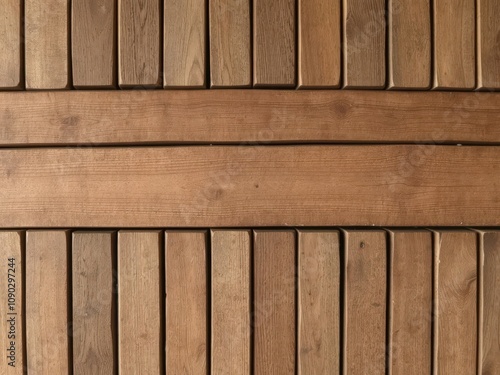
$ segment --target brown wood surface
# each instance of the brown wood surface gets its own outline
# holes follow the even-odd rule
[[[24,52],[22,49],[23,45],[21,27],[24,14],[22,14],[23,4],[23,0],[3,0],[0,4],[0,30],[0,61],[0,90],[13,89],[21,89],[24,85],[24,62],[22,59]]]
[[[26,362],[28,374],[47,375],[69,375],[71,361],[69,349],[68,323],[71,318],[68,314],[68,252],[69,232],[60,230],[56,231],[47,231],[29,230],[26,235],[26,345],[27,355]]]
[[[477,57],[478,79],[478,88],[486,90],[496,90],[500,89],[500,4],[498,0],[478,0],[476,5],[477,23],[477,33],[478,53]]]
[[[210,84],[212,88],[223,87],[249,87],[252,83],[251,39],[250,0],[212,0],[209,2],[210,30],[210,72],[211,80]]]
[[[7,375],[23,375],[25,363],[24,352],[25,347],[24,336],[25,328],[23,318],[25,309],[24,304],[24,286],[25,274],[23,266],[24,262],[24,245],[25,233],[20,231],[2,231],[0,233],[0,252],[2,255],[2,269],[0,277],[0,315],[2,318],[0,322],[0,329],[2,333],[0,337],[0,344],[4,351],[3,355],[0,358],[0,373]]]
[[[254,375],[261,375],[271,374],[276,375],[294,375],[296,368],[295,350],[296,346],[296,306],[295,299],[296,281],[295,230],[277,230],[271,231],[259,230],[254,232],[254,311],[253,315],[254,341]]]
[[[341,78],[341,1],[337,0],[298,0],[298,88],[336,88],[340,86]]]
[[[118,0],[118,35],[119,85],[124,88],[148,88],[157,87],[161,85],[161,30],[161,21],[160,0]]]
[[[386,83],[386,30],[385,7],[385,0],[343,0],[343,36],[344,48],[343,52],[344,60],[344,88],[350,88],[379,89],[385,87]]]
[[[25,59],[26,89],[65,89],[70,87],[71,83],[69,64],[69,22],[70,0],[25,0]]]
[[[478,239],[476,233],[465,231],[442,231],[435,234],[435,245],[434,286],[435,290],[434,313],[435,320],[434,327],[434,375],[441,375],[455,374],[460,375],[475,375],[477,367],[477,292],[476,288],[477,280],[477,264],[478,252],[477,245]]]
[[[295,66],[296,32],[295,17],[296,8],[294,0],[253,0],[253,82],[255,87],[290,87],[295,86],[296,67]]]
[[[475,0],[439,0],[434,2],[434,16],[434,88],[446,90],[459,89],[465,90],[474,88],[476,83],[475,62]]]
[[[405,92],[330,90],[319,91],[263,90],[186,90],[182,91],[158,90],[130,90],[132,91],[54,92],[33,93],[0,92],[0,146],[135,144],[211,143],[263,144],[292,142],[297,143],[352,143],[378,142],[389,143],[428,143],[437,145],[447,143],[500,143],[500,97],[494,93],[481,93]]]
[[[212,274],[211,289],[211,373],[222,375],[251,375],[251,326],[250,322],[251,302],[250,286],[251,282],[250,276],[251,266],[251,231],[213,230],[211,234],[211,270]]]
[[[430,88],[431,81],[431,15],[430,0],[389,0],[389,8],[388,12],[389,24],[389,40],[388,44],[389,54],[388,64],[389,68],[388,87],[392,89],[416,89],[420,90]]]
[[[345,232],[345,264],[344,307],[344,350],[343,375],[385,374],[386,356],[386,313],[387,295],[386,291],[387,273],[387,256],[386,233],[380,230],[372,231],[360,231],[350,230]]]
[[[72,0],[72,17],[71,21],[72,31],[72,62],[73,84],[77,88],[114,88],[116,83],[116,26],[117,0]]]
[[[339,373],[340,365],[340,274],[341,270],[339,242],[339,235],[337,231],[318,231],[300,230],[299,234],[298,249],[299,254],[298,265],[298,351],[298,375],[319,374],[332,374]]]
[[[205,68],[206,60],[205,56],[206,50],[206,13],[206,0],[164,0],[164,87],[168,88],[183,87],[194,87],[201,88],[205,87],[206,81],[206,72]]]
[[[116,337],[116,292],[114,282],[116,270],[115,236],[114,232],[88,232],[80,231],[73,233],[72,256],[72,274],[73,348],[73,367],[75,375],[109,375],[114,373],[117,368],[116,356],[117,350],[115,343]]]
[[[166,374],[175,374],[205,375],[209,372],[207,355],[209,342],[208,343],[207,284],[207,271],[210,266],[207,262],[207,231],[167,231],[165,235],[166,302]]]
[[[481,266],[481,276],[480,280],[481,286],[480,307],[480,311],[482,311],[480,331],[481,340],[480,345],[479,369],[478,374],[489,375],[500,373],[500,318],[499,314],[500,308],[500,231],[488,231],[482,234],[482,239],[481,258],[483,262]]]
[[[147,227],[296,226],[373,225],[380,226],[443,226],[500,225],[498,177],[500,169],[500,151],[498,147],[478,146],[457,147],[444,146],[427,149],[416,145],[356,146],[246,146],[109,148],[7,149],[0,151],[0,189],[2,200],[0,227]]]
[[[432,341],[432,316],[433,282],[432,278],[433,260],[433,242],[432,233],[428,231],[406,230],[391,231],[391,240],[390,257],[391,261],[390,282],[391,295],[390,300],[390,316],[389,347],[391,351],[389,355],[389,373],[393,375],[415,375],[431,373]]]
[[[161,231],[119,231],[118,238],[118,332],[119,373],[123,375],[144,374],[159,374],[163,371],[163,355],[164,351],[162,315],[162,293],[163,289],[160,284],[162,279],[161,252]]]

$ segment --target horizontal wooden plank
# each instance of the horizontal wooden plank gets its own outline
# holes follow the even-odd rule
[[[249,142],[264,143],[303,142],[376,142],[489,143],[500,143],[500,96],[495,93],[393,92],[347,91],[205,90],[166,91],[160,90],[58,92],[0,92],[0,146],[39,145],[96,145],[101,144],[236,143]]]
[[[305,226],[354,225],[435,226],[500,225],[500,148],[489,146],[430,146],[408,145],[320,146],[195,146],[185,147],[4,149],[0,151],[0,227],[136,227]]]

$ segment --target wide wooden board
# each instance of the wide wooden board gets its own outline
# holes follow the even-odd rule
[[[2,14],[0,21],[0,51],[2,51],[0,55],[0,90],[13,89],[21,89],[24,85],[24,63],[23,58],[24,54],[22,36],[21,32],[23,15],[23,0],[3,0],[0,4],[0,14]]]
[[[477,28],[477,66],[478,72],[477,83],[479,89],[488,90],[496,90],[500,89],[500,22],[497,21],[500,19],[500,2],[496,0],[478,0],[476,4]]]

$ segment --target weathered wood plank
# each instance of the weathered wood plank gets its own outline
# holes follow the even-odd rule
[[[386,313],[387,295],[386,291],[387,273],[387,256],[386,235],[385,231],[358,231],[350,230],[345,232],[345,265],[344,308],[344,353],[343,374],[356,375],[363,375],[367,374],[380,375],[385,374],[386,358]]]
[[[478,54],[477,58],[478,62],[478,88],[485,90],[500,90],[500,22],[497,21],[500,19],[500,2],[496,0],[477,0],[476,10],[477,14],[477,32]]]
[[[161,13],[160,6],[160,0],[118,0],[118,34],[119,86],[125,88],[151,88],[161,86],[161,56],[160,17]]]
[[[25,327],[23,318],[25,310],[24,288],[25,272],[24,267],[25,251],[24,247],[25,237],[25,233],[20,231],[0,231],[0,252],[2,256],[3,267],[0,277],[0,316],[2,316],[0,323],[0,327],[2,334],[0,338],[1,347],[4,348],[4,352],[0,359],[0,373],[7,375],[24,375],[24,367],[26,363],[24,356],[25,343],[24,338]]]
[[[251,262],[251,244],[250,231],[218,230],[213,230],[211,237],[211,267],[212,271],[211,300],[212,305],[211,320],[211,373],[223,375],[250,375],[251,365],[251,324],[250,319],[251,307],[250,280]]]
[[[73,92],[13,93],[0,92],[0,146],[45,145],[76,145],[168,143],[243,143],[262,144],[292,142],[296,143],[361,142],[408,143],[427,142],[432,144],[453,143],[500,143],[500,96],[490,93],[403,92],[331,90],[318,91],[236,90],[186,90],[182,91],[144,90],[105,92]]]
[[[211,0],[209,5],[210,9],[209,13],[210,17],[210,69],[211,81],[210,83],[212,88],[223,87],[248,87],[252,85],[252,64],[250,10],[250,0]]]
[[[161,231],[119,231],[118,236],[118,293],[119,361],[119,373],[123,375],[144,374],[160,374],[163,370],[163,356],[164,348],[162,326],[162,293],[163,289],[160,284],[161,278]]]
[[[25,59],[26,89],[68,89],[72,83],[69,74],[69,22],[70,0],[25,0]]]
[[[299,32],[298,37],[298,88],[336,88],[340,86],[341,76],[341,21],[340,16],[341,2],[338,0],[298,0],[298,28]]]
[[[416,89],[420,90],[430,88],[431,82],[431,15],[430,0],[389,0],[389,8],[388,12],[389,26],[389,57],[388,61],[389,67],[388,87],[391,89]]]
[[[298,370],[298,375],[317,374],[334,374],[339,372],[341,351],[340,346],[340,274],[341,268],[339,242],[339,235],[337,231],[318,231],[300,230],[299,234],[298,249],[299,254],[298,265]]]
[[[432,316],[433,282],[432,278],[433,260],[433,248],[432,233],[428,231],[395,230],[390,232],[391,237],[390,260],[391,258],[390,283],[391,294],[390,301],[390,326],[388,347],[390,351],[389,356],[389,373],[393,375],[417,375],[431,372],[432,342]]]
[[[115,359],[117,351],[115,343],[116,337],[116,292],[114,282],[116,267],[115,232],[88,232],[80,231],[73,233],[72,258],[73,346],[73,365],[74,373],[80,375],[103,375],[114,374],[118,365]]]
[[[26,362],[28,374],[53,375],[66,375],[70,373],[70,367],[68,325],[70,318],[68,314],[68,254],[69,232],[60,230],[56,231],[41,231],[29,230],[26,235],[26,345],[27,355]]]
[[[477,247],[478,239],[476,233],[464,231],[440,231],[435,234],[434,293],[435,298],[434,309],[434,358],[435,374],[440,375],[452,374],[469,375],[475,375],[477,368],[477,335],[478,331],[477,320],[477,265],[478,251]]]
[[[184,87],[201,88],[206,86],[206,60],[205,56],[206,52],[206,0],[164,0],[164,88]]]
[[[295,47],[295,32],[296,28],[295,21],[295,0],[253,0],[253,72],[254,70],[253,82],[255,87],[291,87],[295,85]]]
[[[0,227],[153,227],[290,226],[361,225],[402,226],[443,226],[500,225],[500,204],[498,182],[500,171],[500,148],[487,146],[453,147],[446,146],[426,148],[418,145],[354,146],[244,146],[109,148],[5,149],[0,151],[0,193],[2,204],[0,212]]]
[[[116,68],[116,24],[117,0],[72,0],[72,18],[71,22],[72,30],[72,61],[73,85],[77,88],[114,88],[116,84]]]
[[[207,235],[207,231],[167,231],[165,235],[166,302],[166,374],[173,374],[205,375],[209,373],[207,353],[209,342],[207,326],[207,294],[208,290],[207,281]]]
[[[254,232],[254,319],[253,323],[254,331],[254,375],[270,374],[283,375],[295,375],[296,363],[295,353],[296,341],[295,295],[296,265],[295,232],[291,230],[271,231],[259,230]]]
[[[23,45],[21,27],[24,14],[22,14],[23,4],[23,0],[3,0],[0,4],[0,13],[2,16],[0,19],[0,51],[2,51],[0,55],[0,87],[2,90],[11,89],[21,89],[24,85],[24,62],[22,59],[24,52],[22,49]]]

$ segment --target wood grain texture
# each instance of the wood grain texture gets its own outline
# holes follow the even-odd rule
[[[66,89],[70,87],[71,83],[69,64],[69,14],[70,0],[48,0],[44,1],[34,0],[25,0],[25,59],[26,89]]]
[[[161,231],[119,231],[118,236],[118,321],[119,332],[118,336],[119,354],[119,373],[124,375],[141,374],[160,374],[164,369],[163,360],[164,344],[163,340],[162,307],[163,289],[160,284],[162,279],[161,270]]]
[[[29,230],[26,235],[26,326],[27,368],[28,374],[51,375],[68,375],[70,370],[68,323],[71,319],[68,315],[68,252],[69,232],[60,230],[56,231],[41,231]]]
[[[212,88],[223,87],[248,87],[252,85],[251,36],[250,11],[250,0],[212,0],[209,2],[210,30],[210,72],[211,80],[210,84]]]
[[[0,252],[2,256],[3,265],[0,280],[0,314],[3,318],[0,322],[0,327],[2,334],[0,338],[1,347],[4,348],[4,352],[0,359],[0,373],[7,375],[23,375],[25,363],[24,352],[25,347],[24,336],[25,328],[23,318],[25,310],[24,287],[25,274],[23,265],[25,254],[24,247],[25,237],[25,233],[20,231],[2,231],[0,233]]]
[[[277,375],[295,375],[296,363],[295,353],[296,345],[296,311],[295,294],[296,266],[295,231],[291,230],[270,231],[260,230],[254,232],[254,312],[253,318],[254,340],[254,375],[270,374]]]
[[[251,231],[213,230],[211,236],[211,267],[212,271],[211,298],[212,309],[211,316],[211,373],[223,375],[250,375],[251,365],[251,324],[250,319],[251,307],[250,280],[251,262]]]
[[[336,88],[340,86],[341,78],[341,20],[340,16],[341,2],[338,0],[298,0],[298,31],[298,88]]]
[[[116,337],[116,290],[114,285],[116,272],[116,244],[114,232],[88,232],[81,231],[73,233],[72,257],[73,349],[73,367],[75,375],[105,375],[114,374],[117,368],[115,357],[117,350],[115,343]]]
[[[0,89],[4,90],[9,89],[21,89],[24,85],[24,68],[23,53],[22,49],[23,45],[21,28],[23,15],[22,13],[23,5],[23,0],[3,0],[0,5],[0,51],[3,51],[0,55]]]
[[[446,90],[459,89],[465,90],[474,88],[476,83],[475,60],[475,0],[436,0],[434,6],[434,88]]]
[[[430,0],[389,0],[388,16],[389,22],[389,43],[388,41],[389,57],[388,61],[389,67],[389,77],[388,87],[391,89],[412,89],[421,90],[430,88],[431,82],[431,15]]]
[[[435,234],[434,293],[435,297],[434,310],[435,321],[434,326],[434,374],[439,375],[451,374],[470,375],[476,374],[477,366],[477,334],[478,330],[477,321],[477,264],[478,252],[477,245],[478,239],[476,233],[464,231],[442,231]]]
[[[295,18],[295,0],[253,0],[253,82],[255,87],[291,87],[295,85],[295,47],[295,35],[296,31]]]
[[[500,373],[500,317],[498,312],[500,311],[500,231],[488,231],[482,234],[482,238],[481,259],[482,259],[480,284],[480,298],[481,324],[479,333],[481,338],[480,345],[479,369],[478,374],[488,375]]]
[[[390,280],[391,295],[390,300],[390,320],[389,343],[389,373],[393,375],[415,375],[431,373],[432,365],[431,361],[432,355],[432,318],[433,282],[432,278],[433,262],[433,246],[432,233],[427,231],[407,230],[396,230],[391,232],[391,240],[390,257],[391,261]]]
[[[334,374],[339,372],[340,366],[340,274],[341,268],[339,242],[339,235],[337,231],[312,231],[300,230],[299,234],[298,285],[298,375],[317,374]]]
[[[344,88],[350,88],[379,89],[385,87],[386,81],[386,67],[385,63],[386,45],[386,30],[385,7],[385,0],[343,0],[343,12],[344,72]]]
[[[206,85],[206,30],[206,0],[164,0],[164,87],[169,88],[181,87],[202,88]]]
[[[500,226],[499,201],[500,148],[487,146],[471,147],[434,147],[425,155],[419,145],[356,146],[244,146],[109,148],[7,149],[0,151],[0,194],[2,202],[0,213],[0,227],[211,227],[375,225],[380,226]]]
[[[295,143],[362,143],[366,142],[452,144],[491,143],[500,144],[500,96],[490,93],[476,93],[412,92],[329,90],[320,91],[310,90],[295,91],[259,90],[132,90],[122,91],[15,93],[0,92],[0,146],[75,145],[131,144],[224,143],[246,144]]]
[[[374,374],[385,374],[386,348],[386,311],[387,295],[386,291],[387,271],[387,260],[386,233],[382,231],[358,231],[350,230],[345,232],[345,272],[344,301],[344,351],[343,374],[355,375]]]
[[[116,62],[116,24],[117,0],[72,0],[72,18],[71,22],[72,30],[72,62],[73,82],[74,88],[114,88],[116,84],[117,69]]]
[[[161,86],[161,24],[160,0],[118,0],[118,33],[119,85],[123,88],[152,88]]]
[[[500,18],[500,2],[493,0],[478,0],[476,5],[477,19],[477,32],[478,54],[477,58],[478,78],[478,88],[485,90],[496,90],[500,89],[500,24],[498,21]]]
[[[166,370],[167,374],[178,374],[205,375],[209,373],[207,353],[209,342],[207,324],[207,295],[208,291],[207,280],[207,271],[210,266],[207,262],[207,231],[166,231],[165,238],[166,300]]]

